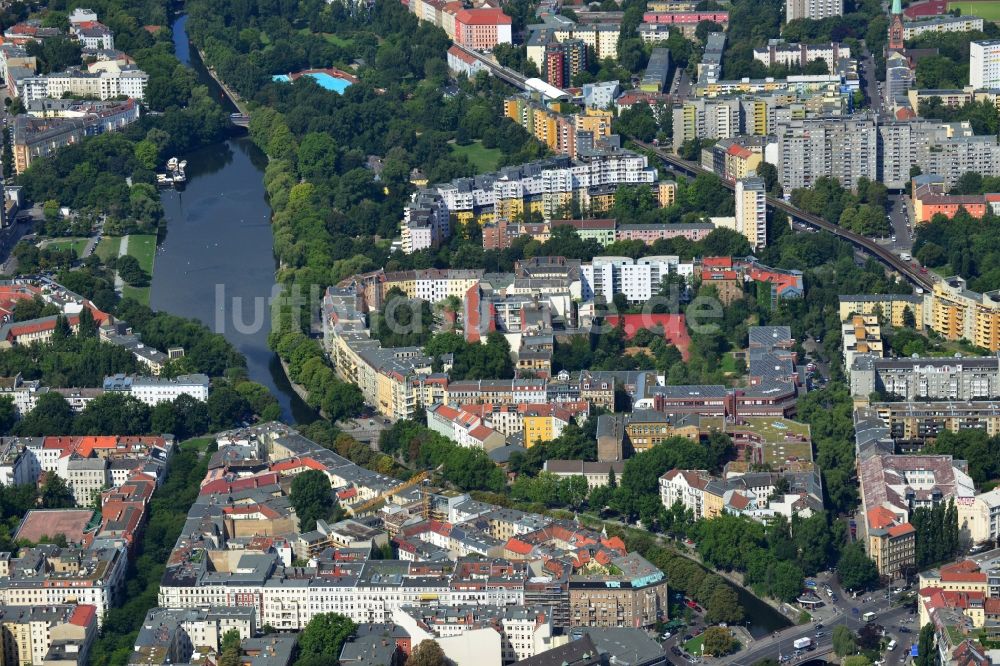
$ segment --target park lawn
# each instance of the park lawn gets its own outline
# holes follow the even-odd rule
[[[330,33],[314,33],[308,28],[303,28],[298,31],[303,35],[315,34],[321,37],[330,43],[331,43],[344,48],[351,48],[353,45],[353,41],[349,39]]]
[[[44,246],[47,248],[65,250],[66,249],[71,249],[76,253],[77,257],[80,257],[85,249],[89,239],[85,238],[74,238],[70,239],[63,239],[47,242]]]
[[[977,16],[989,21],[1000,22],[1000,0],[977,2],[975,1],[970,1],[948,2],[948,11],[956,8],[960,9],[962,17],[970,15]]]
[[[110,259],[118,256],[121,238],[112,236],[103,236],[97,246],[95,253],[101,260],[102,262],[106,262]]]
[[[466,145],[451,144],[451,148],[452,152],[458,155],[465,155],[478,173],[484,173],[496,170],[502,153],[500,149],[494,148],[491,149],[483,147],[481,141],[478,140],[470,144]]]
[[[214,440],[212,437],[200,437],[186,440],[180,444],[180,449],[183,451],[193,451],[204,452],[207,448]]]
[[[156,236],[149,234],[142,235],[132,234],[129,238],[127,253],[136,258],[140,266],[149,276],[152,281],[156,245]],[[133,287],[126,284],[123,290],[123,296],[133,298],[144,304],[149,305],[149,287]]]
[[[684,644],[684,648],[687,653],[696,656],[700,656],[703,642],[704,640],[704,632],[688,641]]]

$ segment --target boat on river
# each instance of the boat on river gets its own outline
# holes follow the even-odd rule
[[[174,156],[167,161],[165,173],[156,174],[157,184],[162,187],[177,187],[183,185],[186,181],[186,176],[185,169],[187,165],[186,160],[179,160]]]

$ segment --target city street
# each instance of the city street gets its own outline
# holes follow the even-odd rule
[[[876,69],[874,59],[871,53],[865,45],[862,59],[860,62],[860,69],[859,74],[861,77],[865,93],[872,110],[877,113],[883,112],[883,102],[880,85],[875,76]]]
[[[790,666],[821,657],[832,650],[832,633],[834,626],[845,625],[855,633],[868,623],[861,619],[866,612],[874,612],[877,616],[871,621],[885,630],[886,639],[895,639],[898,645],[895,650],[884,652],[885,666],[898,666],[906,662],[910,644],[917,639],[919,628],[915,623],[915,616],[910,615],[911,604],[892,606],[895,594],[886,599],[887,591],[880,590],[856,599],[842,589],[836,576],[829,572],[822,572],[812,580],[816,580],[816,589],[827,604],[812,613],[813,621],[806,625],[797,625],[755,640],[738,653],[721,659],[706,658],[705,662],[738,666],[750,666],[763,659],[777,660],[783,655]],[[814,641],[815,649],[803,652],[796,658],[793,641],[807,636]],[[675,635],[663,643],[664,651],[669,653],[670,647],[679,641],[680,636]],[[678,665],[690,663],[684,657],[668,654],[669,661]],[[832,603],[823,590],[830,587],[836,601]],[[907,627],[909,633],[899,632],[901,626]]]

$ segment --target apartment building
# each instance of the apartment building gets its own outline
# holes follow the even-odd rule
[[[428,428],[459,444],[460,446],[480,449],[488,452],[492,450],[506,445],[506,437],[492,428],[478,415],[441,404],[437,404],[426,409],[426,424]]]
[[[643,627],[667,619],[668,605],[667,581],[665,575],[642,557],[634,553],[622,557],[614,558],[610,561],[622,575],[593,576],[571,575],[569,582],[569,606],[570,620],[573,626],[618,627]]]
[[[196,609],[180,609],[152,608],[147,612],[134,642],[134,649],[128,664],[177,664],[191,662],[201,653],[221,653],[223,635],[234,630],[244,642],[256,635],[259,630],[256,614],[253,608],[233,606]]]
[[[798,19],[820,20],[825,18],[843,15],[843,0],[786,0],[786,23]]]
[[[447,206],[434,192],[427,190],[417,190],[411,197],[411,201],[405,206],[401,225],[402,251],[407,254],[439,246],[446,238],[450,237],[450,218]]]
[[[630,303],[644,303],[657,294],[664,279],[669,275],[691,272],[680,267],[679,259],[675,256],[652,256],[634,260],[628,257],[594,257],[591,263],[580,266],[581,296],[585,301],[600,297],[606,303],[612,302],[615,294],[623,294]]]
[[[879,122],[878,130],[881,159],[880,180],[890,188],[904,188],[911,177],[910,172],[915,165],[925,174],[935,174],[942,178],[947,188],[952,187],[963,174],[969,171],[977,171],[985,175],[1000,175],[1000,148],[994,136],[975,135],[968,122],[943,123],[931,120],[889,121]]]
[[[859,397],[865,397],[876,392],[898,397],[905,400],[950,400],[967,401],[992,399],[1000,397],[1000,357],[880,358],[870,354],[855,355],[850,371],[852,394]]]
[[[139,105],[133,100],[103,104],[83,102],[76,100],[53,100],[42,98],[27,102],[29,114],[15,116],[13,124],[14,171],[21,174],[35,159],[51,156],[63,148],[81,141],[84,137],[122,129],[139,119]]]
[[[465,223],[475,221],[482,225],[492,223],[503,218],[510,219],[528,211],[540,213],[546,220],[562,217],[574,202],[583,208],[596,210],[613,205],[615,189],[621,184],[654,184],[657,180],[656,170],[648,164],[648,157],[627,151],[609,149],[579,155],[578,159],[561,156],[502,169],[497,172],[479,175],[473,178],[461,178],[432,187],[453,218]],[[595,110],[589,114],[597,118]]]
[[[528,25],[528,36],[526,40],[527,58],[534,63],[540,72],[545,72],[545,48],[554,43],[563,43],[569,41],[580,41],[593,51],[599,61],[609,58],[618,60],[618,36],[621,28],[618,24],[601,22],[593,23],[576,22],[565,16],[553,13],[541,16],[543,23]]]
[[[994,351],[1000,349],[1000,290],[980,294],[967,289],[965,280],[957,275],[936,282],[930,298],[931,302],[930,314],[931,328],[949,340],[965,339],[980,347]]]
[[[765,185],[762,178],[754,176],[736,181],[735,194],[736,231],[745,237],[753,248],[757,250],[764,248],[767,244],[767,206]]]
[[[557,477],[564,478],[575,476],[581,476],[586,480],[589,489],[607,486],[611,478],[620,479],[624,471],[624,461],[594,462],[571,460],[546,460],[542,470]]]
[[[91,65],[88,71],[77,69],[35,77],[23,81],[20,96],[25,103],[44,98],[60,98],[67,94],[103,100],[124,97],[143,101],[149,76],[135,65],[121,65],[113,61],[100,61]]]
[[[967,473],[968,463],[963,460],[956,460],[948,455],[897,455],[881,453],[876,450],[862,451],[858,464],[858,472],[862,506],[867,516],[872,509],[887,509],[892,521],[878,520],[880,524],[896,523],[901,524],[908,522],[914,509],[929,508],[954,500],[960,513],[965,510],[960,507],[972,504],[976,495],[972,480]]]
[[[587,45],[581,40],[576,39],[560,42],[551,42],[545,46],[543,55],[544,67],[543,72],[546,82],[558,88],[567,88],[573,85],[573,78],[587,68]]]
[[[949,195],[943,179],[935,174],[920,174],[911,179],[912,202],[914,213],[914,222],[919,223],[929,221],[934,215],[941,214],[951,219],[961,208],[976,219],[981,219],[989,209],[987,195]]]
[[[960,32],[983,31],[983,19],[979,17],[970,15],[960,16],[945,15],[926,19],[911,21],[903,21],[904,39],[911,40],[925,33]]]
[[[501,10],[486,3],[479,3],[479,6],[465,6],[444,0],[409,0],[406,4],[417,18],[442,28],[453,42],[474,50],[490,50],[498,44],[512,44],[512,19]]]
[[[879,294],[875,295],[839,295],[839,313],[841,321],[847,321],[855,314],[867,316],[876,315],[880,322],[886,322],[894,328],[902,328],[906,327],[907,310],[912,317],[915,329],[920,332],[924,329],[925,315],[925,299],[922,295],[892,294]]]
[[[208,399],[210,381],[208,375],[200,374],[180,375],[173,378],[164,378],[152,376],[142,376],[118,374],[104,378],[103,390],[124,393],[131,395],[147,405],[154,406],[162,402],[171,402],[183,394],[203,402]]]
[[[899,515],[883,506],[878,506],[866,511],[866,546],[868,554],[875,564],[880,575],[893,579],[912,575],[916,561],[916,530],[912,525]]]
[[[643,14],[643,25],[667,26],[671,29],[679,30],[686,39],[694,39],[698,24],[702,21],[710,21],[722,25],[724,29],[728,27],[729,11],[692,11],[671,10],[667,11],[648,11]]]
[[[1000,40],[984,40],[980,41],[972,41],[970,45],[969,68],[970,86],[976,89],[1000,87]]]
[[[101,623],[105,614],[119,598],[123,588],[127,563],[126,552],[115,547],[83,549],[75,547],[65,548],[44,544],[31,548],[22,548],[14,558],[10,553],[0,553],[0,603],[8,606],[31,607],[55,606],[74,603],[92,606],[96,609],[97,623]]]
[[[869,356],[878,359],[884,357],[884,349],[880,324],[876,315],[865,315],[855,314],[842,324],[841,331],[844,368],[850,373],[854,365],[854,359],[861,355]]]
[[[90,605],[60,604],[47,606],[0,606],[0,630],[2,634],[3,663],[7,666],[25,666],[55,664],[85,666],[90,647],[98,632],[96,607]]]
[[[484,7],[476,9],[460,9],[454,13],[454,35],[453,40],[458,44],[476,50],[489,50],[500,44],[512,44],[511,32],[512,20],[499,8]]]
[[[825,176],[837,178],[844,187],[854,188],[861,177],[878,181],[878,132],[874,121],[869,118],[846,118],[833,120],[815,119],[779,121],[777,128],[779,177],[785,191],[813,186],[819,178]]]
[[[823,60],[827,65],[828,72],[834,72],[841,58],[851,58],[851,52],[849,47],[838,42],[823,44],[788,43],[781,39],[770,39],[766,47],[753,49],[754,59],[760,61],[768,68],[779,65],[795,68],[804,68],[810,63],[816,60]]]

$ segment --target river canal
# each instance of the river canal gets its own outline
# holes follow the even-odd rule
[[[181,191],[165,190],[161,196],[167,226],[157,253],[150,298],[152,308],[197,319],[223,335],[246,357],[250,379],[266,386],[279,400],[284,420],[306,424],[318,417],[292,390],[275,353],[266,345],[270,327],[268,300],[272,294],[276,264],[270,220],[271,210],[266,200],[263,177],[267,157],[246,137],[239,137],[180,156],[188,161],[186,188]],[[176,53],[181,61],[191,66],[216,98],[222,94],[190,46],[185,29],[186,16],[181,16],[172,24]],[[227,110],[232,110],[228,100],[220,98]]]

